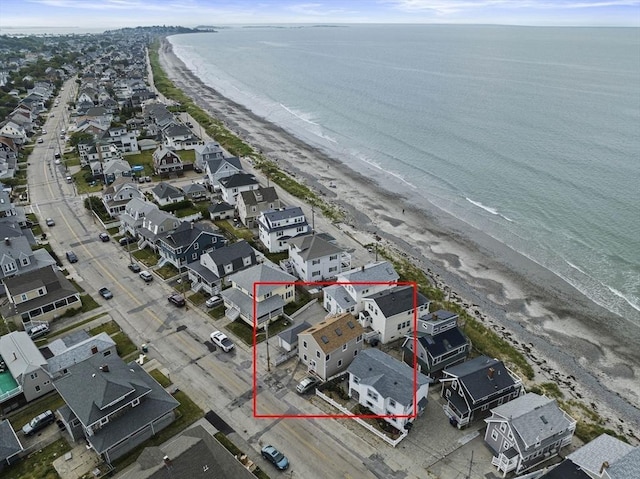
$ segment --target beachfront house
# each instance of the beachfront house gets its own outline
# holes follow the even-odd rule
[[[570,460],[591,479],[625,479],[631,477],[635,472],[640,471],[640,447],[631,445],[607,434],[602,434],[590,442],[568,455],[566,460]]]
[[[301,208],[296,206],[291,206],[273,210],[269,210],[261,213],[257,220],[260,240],[270,253],[284,252],[288,250],[288,241],[293,238],[311,233],[311,228]]]
[[[326,381],[329,378],[345,370],[362,349],[363,345],[363,329],[350,313],[345,313],[324,320],[303,331],[298,334],[298,354],[301,361],[307,366],[308,370]]]
[[[274,187],[259,187],[257,189],[241,192],[237,198],[237,210],[240,221],[248,228],[257,228],[257,218],[262,212],[270,210],[276,210],[282,207],[280,200]]]
[[[408,425],[424,412],[428,399],[428,389],[431,381],[427,376],[418,373],[415,378],[413,369],[404,363],[397,360],[377,348],[370,348],[364,350],[354,359],[347,369],[349,376],[349,384],[348,395],[376,415],[385,416],[383,419],[400,431],[408,429]]]
[[[441,394],[447,403],[444,407],[445,413],[449,416],[450,422],[460,428],[467,426],[471,421],[486,417],[491,409],[515,399],[525,393],[522,380],[505,366],[502,361],[484,356],[480,356],[463,363],[444,369],[441,380],[442,386]]]
[[[362,309],[362,302],[363,298],[379,292],[396,286],[399,276],[390,262],[385,261],[370,263],[359,268],[348,270],[337,275],[336,284],[323,288],[323,308],[333,315],[349,312],[357,316]]]
[[[232,157],[224,158],[222,155],[218,156],[213,152],[213,157],[204,161],[204,172],[207,177],[208,183],[213,190],[217,190],[221,187],[219,181],[224,178],[241,173],[245,173],[238,157]]]
[[[577,422],[558,407],[556,400],[532,393],[528,393],[491,410],[491,416],[485,420],[487,424],[484,438],[485,442],[494,455],[492,463],[504,476],[513,471],[517,474],[521,474],[558,455],[562,448],[571,444]]]
[[[255,320],[258,328],[262,329],[268,324],[276,320],[283,314],[285,305],[295,301],[295,277],[283,271],[271,263],[262,263],[235,273],[227,278],[233,287],[224,290],[221,294],[226,310],[226,316],[233,320],[240,318],[252,327],[254,323],[254,301],[256,315]]]
[[[193,133],[189,128],[181,124],[173,124],[162,130],[163,142],[164,148],[175,150],[191,150],[200,144],[200,140]]]
[[[414,356],[417,360],[419,371],[433,378],[440,378],[443,369],[463,362],[467,357],[470,351],[470,343],[457,324],[458,314],[444,310],[439,310],[432,313],[425,314],[418,317],[415,343],[413,334],[407,335],[402,347],[404,361],[414,367]],[[414,354],[414,344],[418,353]]]
[[[237,198],[242,192],[247,191],[254,190],[259,188],[259,184],[255,177],[252,175],[244,173],[237,173],[230,176],[223,177],[218,180],[218,184],[220,188],[221,197],[223,201],[231,205],[235,206],[237,202]]]
[[[241,240],[235,243],[229,244],[224,246],[202,254],[199,261],[189,263],[187,268],[192,290],[197,292],[201,290],[211,295],[215,295],[219,294],[223,287],[225,278],[244,269],[257,265],[257,260],[255,250],[245,240]]]
[[[318,235],[307,235],[295,238],[288,240],[288,246],[289,254],[288,263],[297,277],[306,282],[312,282],[323,281],[330,278],[334,278],[344,270],[349,269],[351,265],[351,257],[349,253]]]
[[[427,298],[410,285],[402,285],[393,287],[362,298],[362,310],[359,314],[358,319],[363,328],[375,331],[380,342],[387,343],[404,337],[414,329],[414,319],[428,311],[430,302]]]
[[[206,172],[206,162],[210,160],[219,159],[224,159],[224,152],[218,142],[211,141],[204,144],[196,145],[194,149],[195,153],[194,170],[198,173]]]

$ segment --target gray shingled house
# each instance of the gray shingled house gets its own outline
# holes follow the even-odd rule
[[[54,386],[67,404],[57,411],[67,430],[74,440],[84,439],[108,464],[125,454],[169,425],[175,418],[174,410],[178,407],[179,403],[139,365],[134,361],[127,364],[117,356],[94,355],[88,359],[69,367],[66,375],[54,380]]]
[[[561,410],[555,400],[533,393],[528,393],[491,410],[491,416],[485,420],[487,424],[484,440],[493,453],[492,464],[505,476],[512,471],[519,475],[559,454],[560,449],[571,444],[577,421]]]

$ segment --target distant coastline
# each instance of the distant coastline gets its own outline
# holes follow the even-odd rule
[[[640,331],[628,330],[625,320],[595,304],[568,284],[550,272],[478,231],[473,231],[454,219],[437,215],[425,216],[425,212],[400,204],[398,196],[380,190],[370,179],[358,174],[255,115],[242,106],[230,101],[202,83],[171,51],[170,43],[165,42],[161,51],[166,73],[175,81],[179,77],[184,84],[175,83],[194,98],[192,88],[207,90],[206,98],[198,94],[199,99],[216,105],[217,116],[234,132],[262,151],[269,151],[285,168],[320,190],[332,194],[326,187],[328,177],[324,173],[328,168],[335,171],[330,180],[348,188],[338,188],[339,194],[335,201],[343,206],[350,216],[350,222],[363,231],[375,232],[415,258],[441,278],[464,300],[474,304],[518,338],[518,342],[527,347],[533,346],[540,356],[535,361],[548,364],[550,371],[561,370],[563,377],[572,378],[585,387],[586,393],[605,401],[604,407],[616,411],[628,421],[640,424],[640,412],[637,408],[640,392],[634,390],[640,364],[640,354],[632,347],[623,347],[633,338],[640,340]],[[305,161],[293,160],[289,147],[293,146],[308,151],[326,166],[321,167]],[[265,144],[254,130],[261,127],[267,132],[277,132],[278,139],[287,138],[288,145]],[[404,218],[397,215],[404,207],[408,213]],[[355,189],[362,193],[356,196],[347,192]],[[589,356],[581,363],[577,358]]]

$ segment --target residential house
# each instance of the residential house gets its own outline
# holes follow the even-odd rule
[[[257,220],[259,233],[259,239],[269,252],[274,253],[288,251],[288,240],[311,233],[311,228],[301,208],[292,206],[275,210],[271,210],[261,213]]]
[[[242,173],[238,173],[231,176],[224,177],[217,180],[220,187],[221,196],[222,200],[232,205],[236,205],[238,195],[244,191],[256,190],[260,185],[253,175]]]
[[[240,173],[244,173],[239,157],[231,157],[225,158],[222,156],[215,156],[212,158],[205,160],[204,165],[204,171],[207,177],[209,185],[214,189],[218,189],[220,186],[219,180]]]
[[[181,175],[184,168],[183,163],[179,155],[173,151],[162,147],[160,147],[154,151],[153,156],[152,154],[155,174],[164,176],[168,176],[174,173]]]
[[[317,235],[305,235],[307,236],[297,237],[288,241],[289,256],[288,263],[297,277],[306,282],[314,282],[323,281],[330,278],[334,278],[344,270],[349,269],[351,265],[351,256],[346,251],[330,242]]]
[[[343,314],[328,318],[314,325],[308,329],[298,334],[299,357],[309,370],[324,380],[328,379],[345,370],[362,349],[363,345],[363,336],[364,330],[350,313]]]
[[[102,195],[102,201],[107,211],[112,218],[117,218],[126,209],[126,205],[134,198],[142,198],[142,194],[138,187],[137,183],[133,182],[130,177],[119,177],[110,185],[103,190]]]
[[[208,192],[206,188],[202,185],[198,183],[193,183],[183,186],[182,188],[185,198],[193,202],[204,201],[208,200]]]
[[[161,258],[159,263],[160,267],[168,262],[180,270],[189,263],[198,262],[201,256],[206,253],[215,249],[223,247],[227,241],[224,236],[216,232],[208,225],[185,221],[172,230],[158,235],[156,241],[158,252]]]
[[[194,149],[196,145],[200,144],[200,140],[196,137],[190,129],[181,124],[173,124],[163,130],[163,144],[165,148],[175,150],[190,150]]]
[[[440,378],[443,369],[462,362],[466,359],[470,351],[470,343],[457,324],[458,314],[444,310],[439,310],[419,317],[417,323],[418,328],[415,334],[408,334],[402,346],[404,362],[414,367],[414,357],[416,358],[419,371],[433,378]],[[414,356],[414,343],[417,352]]]
[[[198,262],[190,262],[187,267],[189,280],[191,281],[192,289],[198,291],[202,290],[211,295],[219,294],[223,287],[225,278],[244,269],[257,265],[257,261],[255,251],[245,240],[241,240],[235,243],[229,244],[205,253],[201,255]]]
[[[357,316],[363,307],[363,298],[379,292],[396,286],[399,276],[390,262],[384,261],[380,262],[370,263],[361,267],[345,271],[337,275],[336,284],[323,288],[323,307],[331,314],[340,314],[344,312],[349,312]]]
[[[108,463],[124,455],[169,425],[175,418],[175,410],[180,404],[139,365],[134,361],[127,364],[119,356],[111,355],[107,357],[97,354],[68,368],[68,373],[54,380],[54,386],[67,404],[58,410],[66,429],[74,440],[84,439],[90,447]]]
[[[8,418],[0,421],[0,473],[9,466],[19,461],[20,456],[24,449],[17,436]]]
[[[262,213],[269,210],[276,210],[282,207],[280,200],[274,187],[260,187],[256,189],[241,192],[237,198],[237,206],[238,216],[241,222],[248,228],[257,228],[257,217]]]
[[[0,136],[4,136],[12,139],[13,142],[18,145],[24,145],[28,140],[28,135],[24,128],[20,125],[12,121],[6,121],[0,128]]]
[[[296,324],[289,328],[283,331],[278,334],[278,346],[282,349],[287,353],[296,352],[298,349],[299,344],[298,337],[299,333],[308,329],[312,326],[304,320],[303,322]]]
[[[208,207],[209,216],[212,221],[216,221],[225,219],[229,219],[233,217],[235,213],[235,208],[231,205],[225,202],[218,202]]]
[[[596,438],[570,454],[566,458],[574,463],[592,479],[620,479],[631,477],[631,471],[640,471],[640,448],[629,444],[607,434],[602,434]],[[615,475],[617,470],[622,471],[624,468],[614,468],[612,476],[610,473],[612,467],[616,465],[619,461],[623,460],[622,465],[626,464],[631,453],[634,453],[637,461],[634,469],[630,469],[628,475]]]
[[[3,403],[3,410],[7,401],[14,405],[23,404],[34,400],[54,390],[47,368],[47,362],[27,333],[23,331],[16,331],[0,336],[0,361],[5,365],[1,368],[9,372],[10,377],[5,375],[0,396],[0,403]]]
[[[277,319],[283,314],[285,305],[295,301],[295,277],[283,271],[269,263],[262,263],[238,272],[228,277],[227,281],[231,283],[232,287],[225,290],[221,293],[226,309],[226,316],[233,320],[240,318],[252,327],[254,324],[254,301],[256,314],[255,321],[258,328],[262,328],[269,323]]]
[[[33,250],[28,238],[25,236],[15,236],[11,237],[5,234],[4,240],[0,242],[0,278],[10,277],[22,274],[26,272],[42,268],[51,265],[55,265],[55,261],[45,249],[39,250]],[[8,229],[4,227],[2,230]]]
[[[195,153],[194,168],[197,172],[204,172],[206,169],[206,161],[217,159],[220,160],[224,158],[224,152],[219,143],[214,141],[211,141],[204,144],[195,145],[194,149]],[[240,170],[240,167],[236,172]]]
[[[108,129],[110,142],[114,145],[123,153],[137,152],[139,151],[139,147],[137,139],[137,135],[135,131],[129,131],[124,127],[116,127]]]
[[[379,349],[371,348],[362,351],[351,363],[347,369],[349,376],[349,386],[348,395],[356,400],[363,406],[370,410],[373,415],[386,416],[382,418],[400,431],[407,429],[409,424],[413,422],[416,417],[424,412],[428,399],[428,390],[431,380],[426,376],[419,373],[414,377],[414,370],[406,364],[395,359]]]
[[[182,190],[168,183],[164,182],[160,182],[154,186],[151,190],[153,197],[158,204],[162,206],[168,204],[177,203],[185,200],[184,194]]]
[[[146,213],[137,231],[139,248],[143,248],[147,246],[154,250],[157,250],[157,242],[158,238],[168,232],[175,230],[182,222],[181,220],[174,215],[159,209],[154,209]]]
[[[5,277],[3,281],[7,295],[8,303],[0,308],[3,317],[8,321],[13,321],[22,327],[32,321],[48,321],[60,316],[73,307],[78,309],[81,305],[79,293],[70,281],[60,272],[51,265],[40,269],[28,271],[13,277]]]
[[[226,478],[241,479],[252,479],[256,477],[234,455],[202,426],[198,425],[180,433],[177,437],[172,438],[160,446],[147,447],[140,454],[137,460],[120,475],[118,479],[166,479],[175,478],[204,479]]]
[[[502,361],[484,356],[480,356],[463,363],[444,369],[442,378],[439,380],[442,384],[442,396],[447,403],[444,408],[445,412],[449,417],[451,422],[461,428],[467,425],[472,421],[487,416],[490,409],[508,402],[524,394],[522,380],[507,368]]]
[[[377,337],[383,344],[402,338],[414,330],[414,319],[428,311],[430,302],[425,296],[418,292],[416,287],[412,285],[400,285],[362,298],[363,309],[359,314],[358,320],[365,329],[369,328],[377,333]]]
[[[124,160],[119,160],[115,159],[107,162],[102,165],[103,169],[103,173],[106,184],[110,184],[114,182],[117,178],[124,177],[130,179],[132,175],[131,168],[130,164]]]
[[[152,210],[158,210],[158,206],[142,198],[134,198],[126,204],[123,212],[121,213],[119,218],[121,223],[119,233],[122,234],[128,234],[134,237],[138,237],[138,230],[142,225],[144,217]]]
[[[54,378],[67,374],[69,367],[94,355],[99,355],[106,357],[117,354],[115,341],[105,332],[100,333],[94,336],[90,336],[86,331],[82,330],[68,334],[61,338],[55,339],[39,349],[47,361],[49,374]]]
[[[485,420],[487,424],[484,440],[494,455],[492,463],[504,476],[513,471],[518,474],[529,471],[536,466],[559,454],[560,449],[571,444],[577,421],[560,409],[555,399],[551,399],[534,393],[529,393],[492,409],[490,417]]]

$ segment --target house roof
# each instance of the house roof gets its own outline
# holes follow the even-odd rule
[[[463,363],[443,370],[446,374],[457,378],[467,391],[474,402],[476,402],[498,391],[505,389],[516,384],[514,379],[501,361],[484,356],[480,356]]]
[[[298,335],[301,332],[306,330],[312,326],[306,321],[295,325],[279,333],[278,337],[288,344],[293,344],[297,343]]]
[[[18,380],[22,376],[31,372],[36,371],[47,366],[47,361],[26,332],[22,331],[16,331],[0,336],[0,355],[14,378]]]
[[[414,382],[414,370],[407,364],[397,360],[380,350],[375,348],[364,349],[359,355],[357,355],[347,369],[349,373],[359,378],[361,384],[373,387],[383,398],[391,398],[405,406],[412,404],[414,397],[414,389],[431,382],[429,378],[423,374],[417,372],[417,383]]]
[[[260,203],[267,203],[275,201],[279,199],[275,187],[261,187],[255,190],[245,191],[241,192],[240,195],[244,204],[249,206],[250,205],[257,205]]]
[[[634,449],[619,459],[612,465],[608,469],[608,474],[611,479],[627,479],[631,478],[640,471],[640,447],[635,447]]]
[[[581,467],[575,464],[569,459],[566,459],[559,464],[551,469],[543,475],[538,478],[541,479],[591,479],[591,477],[584,472]]]
[[[329,242],[315,235],[308,235],[301,237],[293,238],[288,242],[290,251],[295,251],[304,262],[328,256],[341,254],[343,250]]]
[[[271,227],[272,223],[283,220],[288,219],[299,217],[305,217],[301,207],[295,206],[289,206],[275,210],[268,210],[262,213],[263,216],[268,223],[267,226]],[[294,225],[285,225],[289,228]],[[299,223],[298,225],[303,223]]]
[[[233,175],[219,179],[219,183],[225,188],[232,188],[258,184],[258,182],[253,175],[248,174],[244,173],[238,173]],[[209,161],[215,161],[214,159]]]
[[[219,143],[210,141],[202,145],[197,145],[193,148],[196,152],[202,155],[216,153],[222,153],[223,151]]]
[[[8,419],[6,419],[0,422],[0,462],[4,461],[22,451],[23,448],[15,432]]]
[[[212,205],[208,207],[209,214],[210,213],[219,213],[226,212],[236,209],[231,205],[225,202],[219,202],[217,203]]]
[[[385,261],[374,263],[370,263],[359,268],[355,268],[341,273],[338,277],[338,282],[349,283],[363,283],[361,284],[352,284],[356,290],[362,290],[371,286],[366,283],[385,282],[395,282],[400,278],[390,262]]]
[[[236,459],[218,440],[205,430],[202,426],[198,425],[184,432],[158,447],[146,447],[138,457],[136,463],[120,476],[120,479],[173,479],[178,478],[201,479],[223,479],[227,478],[242,479],[254,478],[253,474]],[[165,457],[169,458],[170,462],[166,465]]]
[[[25,302],[15,304],[15,309],[18,313],[51,303],[57,300],[74,296],[79,296],[77,290],[69,280],[64,277],[60,272],[56,271],[51,264],[42,268],[29,271],[16,276],[4,279],[5,288],[9,291],[12,296],[24,293],[42,287],[46,288],[46,294]]]
[[[324,288],[324,295],[334,299],[339,307],[346,311],[353,306],[357,304],[356,302],[343,286],[339,285],[333,285]]]
[[[174,230],[161,234],[158,238],[174,248],[188,246],[195,242],[200,236],[205,235],[213,237],[217,237],[221,240],[225,240],[223,236],[215,232],[209,225],[202,223],[195,223],[187,221],[183,221]]]
[[[244,258],[251,257],[254,264],[255,262],[255,250],[250,246],[248,242],[244,240],[240,240],[235,243],[229,244],[205,254],[208,255],[218,268],[217,274],[224,277],[224,266],[230,264],[232,265],[232,270],[235,271],[242,269],[244,265]]]
[[[432,357],[436,358],[445,354],[452,350],[456,349],[465,345],[468,341],[467,339],[457,326],[434,335],[424,334],[419,334],[418,339],[417,340]]]
[[[254,299],[240,290],[235,288],[228,288],[220,293],[224,299],[238,307],[243,315],[251,320],[254,318]],[[284,301],[280,295],[272,295],[264,300],[255,302],[255,311],[259,325],[265,322],[269,319],[269,314],[280,310],[285,305]]]
[[[192,183],[186,185],[182,187],[182,191],[186,194],[190,194],[192,195],[195,193],[207,193],[207,192],[206,188],[202,185],[198,183]]]
[[[318,345],[325,353],[329,353],[341,347],[357,337],[363,334],[364,330],[357,320],[349,313],[344,313],[322,321],[299,334],[310,334],[314,339]]]
[[[164,182],[161,182],[152,188],[152,193],[157,197],[161,199],[166,199],[183,197],[184,193],[178,188],[168,183]]]
[[[617,460],[624,456],[634,449],[634,447],[618,439],[607,434],[602,434],[566,457],[585,470],[595,474],[599,474],[602,464],[606,462],[610,465],[615,464]]]
[[[191,130],[185,126],[181,124],[176,124],[168,127],[164,132],[166,137],[185,136],[191,136],[192,134]]]
[[[295,283],[297,278],[283,271],[274,265],[266,263],[262,263],[229,276],[228,280],[236,284],[241,288],[251,293],[253,292],[253,287],[254,283]],[[282,284],[260,284],[256,285],[256,296],[262,296],[274,290],[282,287]]]
[[[211,173],[215,174],[219,170],[226,164],[232,166],[239,171],[243,171],[240,161],[239,157],[229,157],[225,158],[216,158],[208,160],[207,161],[208,168]]]
[[[64,338],[54,340],[46,347],[54,354],[48,359],[49,371],[52,375],[88,358],[93,355],[104,351],[111,348],[115,348],[116,344],[107,333],[103,332],[95,336],[89,337],[77,342],[69,344],[65,344]],[[96,347],[96,353],[92,351]]]
[[[139,397],[140,403],[129,412],[109,421],[107,425],[95,432],[90,441],[98,453],[102,453],[154,420],[167,414],[180,404],[169,394],[147,373],[134,361],[127,364],[120,358],[114,355],[106,357],[96,355],[68,368],[68,374],[54,380],[54,385],[69,407],[84,426],[92,424]]]
[[[367,297],[366,301],[372,300],[376,303],[386,318],[390,317],[400,313],[414,309],[414,295],[415,291],[413,286],[408,285],[404,286],[398,286],[379,292]],[[416,307],[418,307],[429,304],[429,300],[425,296],[418,292]]]
[[[532,393],[528,393],[491,410],[493,416],[487,421],[500,417],[506,419],[511,423],[515,438],[520,446],[520,451],[526,450],[568,429],[572,423],[568,416],[561,410],[554,399]]]

